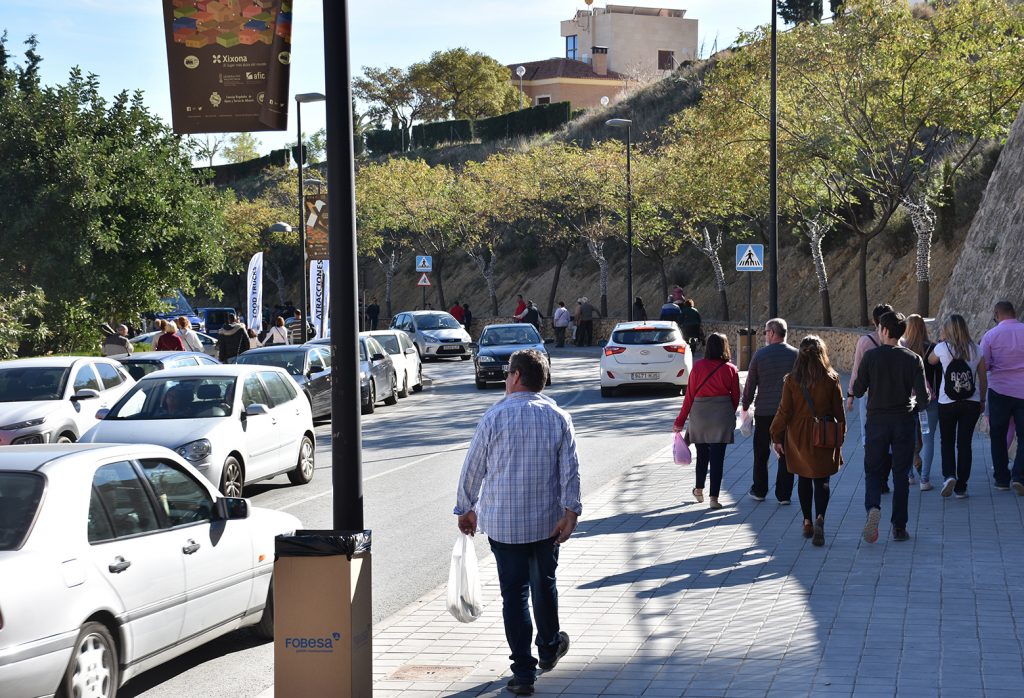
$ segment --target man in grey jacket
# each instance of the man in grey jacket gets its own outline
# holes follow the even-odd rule
[[[766,345],[754,354],[749,366],[742,399],[742,410],[747,411],[754,402],[753,484],[748,494],[757,501],[764,501],[768,491],[768,463],[771,446],[770,426],[781,402],[784,377],[792,370],[799,351],[785,341],[789,326],[783,318],[774,318],[767,321],[764,329]],[[779,456],[775,487],[775,495],[780,504],[790,505],[794,482],[793,475],[787,469],[784,456]]]

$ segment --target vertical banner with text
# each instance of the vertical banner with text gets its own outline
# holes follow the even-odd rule
[[[328,215],[328,209],[325,194],[317,194],[304,196],[305,212],[306,253],[308,259],[315,260],[329,258]]]
[[[286,129],[291,51],[292,0],[163,0],[163,7],[172,111],[173,130],[180,134],[282,130]]]
[[[262,330],[263,267],[263,251],[254,254],[249,263],[247,274],[247,284],[248,294],[246,310],[246,325],[258,333]]]
[[[327,337],[330,333],[329,311],[330,295],[329,260],[314,260],[310,265],[309,275],[310,297],[311,302],[310,319],[319,337]]]

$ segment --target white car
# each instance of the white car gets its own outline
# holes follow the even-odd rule
[[[398,396],[402,398],[407,397],[410,391],[417,392],[423,390],[422,361],[416,348],[405,332],[394,330],[377,330],[359,333],[363,336],[372,336],[384,349],[391,356],[397,375],[400,376],[398,380],[399,388]]]
[[[217,345],[218,341],[215,337],[200,331],[195,331],[202,345],[204,353],[214,358],[218,358],[218,349]],[[147,344],[153,346],[158,337],[161,332],[152,331],[130,338],[130,342],[137,347],[143,344]]]
[[[97,423],[96,412],[117,402],[136,383],[124,367],[114,360],[96,357],[46,357],[0,362],[0,445],[19,444],[70,443],[78,440],[82,434]]]
[[[424,361],[436,358],[457,357],[468,361],[472,356],[470,347],[471,337],[453,316],[444,311],[413,311],[400,313],[393,318],[389,329],[404,331],[413,343]]]
[[[155,445],[50,445],[7,448],[0,463],[0,697],[17,698],[60,695],[113,698],[126,680],[239,627],[254,625],[263,638],[273,634],[273,606],[270,598],[276,535],[289,535],[301,526],[290,514],[250,506],[248,500],[223,497],[176,454]]]
[[[307,484],[314,475],[315,439],[310,405],[284,369],[257,365],[216,365],[163,370],[147,375],[108,412],[102,415],[102,420],[81,438],[84,443],[151,443],[168,447],[184,458],[227,496],[241,496],[245,484],[287,473],[293,484]]]
[[[600,363],[600,384],[602,397],[611,397],[617,388],[627,386],[671,387],[684,394],[692,367],[692,353],[675,322],[668,321],[636,321],[619,323],[614,328],[610,338],[604,348]]]

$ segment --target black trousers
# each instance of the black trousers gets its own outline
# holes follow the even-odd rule
[[[755,416],[754,421],[753,450],[754,460],[752,493],[760,497],[766,497],[769,487],[769,479],[768,466],[771,449],[770,426],[774,418],[774,414],[770,416]],[[787,470],[785,457],[781,456],[778,461],[775,483],[775,496],[780,501],[787,501],[791,500],[794,483],[794,475]]]
[[[972,467],[972,456],[971,443],[975,427],[981,415],[980,402],[965,400],[946,404],[940,403],[938,407],[940,434],[942,472],[944,479],[955,478],[954,492],[963,494],[966,490]]]
[[[578,325],[577,329],[576,342],[576,346],[589,346],[593,341],[593,320],[581,320]]]
[[[830,496],[829,476],[818,478],[810,478],[799,476],[797,488],[800,503],[804,518],[813,521],[815,517],[812,513],[812,500],[816,515],[824,518]]]
[[[905,528],[908,520],[909,472],[912,466],[918,420],[916,413],[895,415],[873,415],[868,417],[866,427],[866,442],[864,463],[865,473],[865,509],[880,508],[881,490],[890,469],[893,476],[892,524],[897,528]]]

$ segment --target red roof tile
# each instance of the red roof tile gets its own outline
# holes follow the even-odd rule
[[[513,80],[519,79],[515,72],[517,67],[521,65],[527,69],[522,79],[526,82],[555,78],[576,78],[617,80],[622,81],[625,77],[613,71],[608,71],[608,75],[602,76],[595,73],[591,64],[565,58],[551,58],[551,59],[513,64],[508,66]]]

